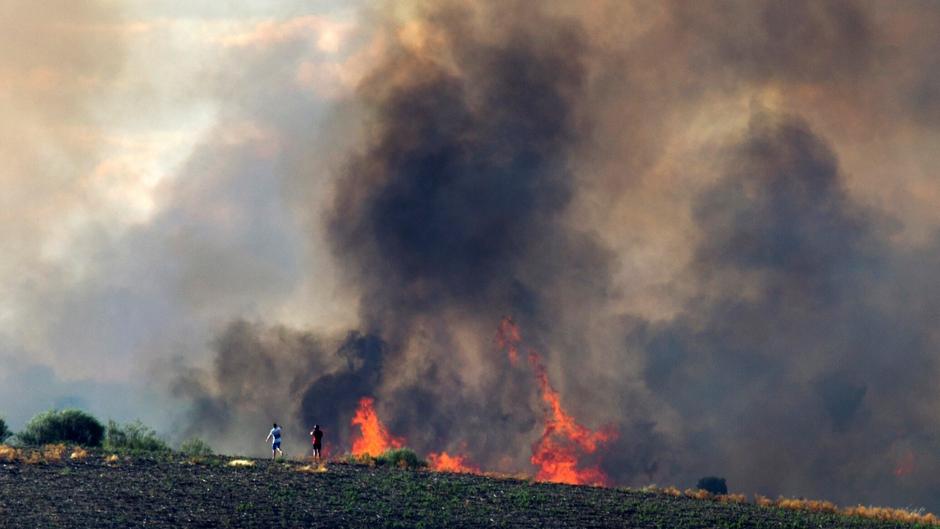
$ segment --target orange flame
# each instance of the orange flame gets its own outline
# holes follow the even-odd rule
[[[542,400],[548,405],[551,414],[546,420],[543,433],[539,440],[533,444],[533,454],[530,460],[539,470],[536,476],[537,480],[574,484],[608,485],[608,477],[597,467],[579,468],[579,455],[595,453],[599,445],[613,440],[617,433],[610,427],[593,431],[580,424],[562,407],[559,394],[550,383],[546,370],[537,354],[533,352],[527,357],[534,372],[542,394]]]
[[[542,435],[532,446],[532,455],[529,461],[538,468],[536,480],[572,484],[606,485],[609,481],[605,473],[597,467],[582,467],[580,460],[581,456],[594,454],[599,446],[616,438],[617,433],[611,426],[594,432],[579,423],[562,407],[560,394],[550,383],[547,372],[538,354],[530,350],[528,360],[540,388],[542,400],[548,407],[550,414],[546,419]],[[504,317],[500,323],[496,340],[499,347],[506,350],[511,363],[515,366],[518,359],[519,347],[522,341],[519,329],[510,317]]]
[[[500,323],[497,334],[496,341],[500,349],[506,349],[511,363],[514,367],[518,361],[518,346],[521,342],[521,335],[519,329],[510,317],[504,317]]]
[[[480,468],[466,462],[466,456],[459,454],[451,455],[446,452],[440,453],[432,453],[428,455],[428,460],[430,468],[435,471],[461,473],[481,473]]]
[[[359,402],[359,406],[350,424],[359,426],[360,432],[359,438],[353,438],[352,449],[352,455],[367,455],[375,457],[392,448],[399,448],[403,446],[403,439],[391,436],[378,417],[374,409],[374,399],[370,397],[362,397]]]

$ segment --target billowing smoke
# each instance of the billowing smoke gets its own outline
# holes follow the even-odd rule
[[[747,490],[833,497],[846,501],[907,501],[913,496],[908,484],[918,477],[893,473],[908,449],[929,452],[929,431],[912,399],[935,399],[936,341],[922,315],[910,313],[907,281],[887,259],[886,242],[879,234],[879,217],[849,200],[833,151],[802,120],[758,114],[741,143],[728,154],[726,176],[699,199],[695,215],[703,234],[689,271],[703,287],[678,318],[661,324],[644,325],[631,335],[635,346],[647,356],[644,377],[650,390],[682,414],[682,453],[691,476],[719,468]],[[927,458],[916,471],[929,473],[935,464]]]
[[[369,14],[368,67],[351,99],[337,105],[338,116],[360,122],[336,165],[329,194],[292,139],[284,148],[286,178],[298,193],[285,201],[329,250],[341,277],[341,303],[355,306],[358,324],[350,331],[300,331],[266,323],[236,322],[216,340],[214,369],[181,377],[176,388],[194,407],[189,431],[258,432],[279,416],[298,441],[315,422],[323,425],[335,450],[349,449],[350,422],[359,398],[370,395],[389,431],[420,451],[458,451],[482,469],[525,472],[545,414],[537,381],[524,361],[513,363],[493,340],[504,316],[514,317],[524,338],[522,355],[536,350],[566,408],[591,430],[609,426],[618,435],[591,459],[614,483],[692,485],[705,474],[723,475],[733,490],[939,508],[940,397],[933,317],[940,305],[936,266],[940,261],[940,222],[928,199],[912,199],[910,208],[890,200],[930,185],[918,170],[940,160],[926,146],[937,133],[929,96],[938,83],[925,62],[935,61],[938,38],[914,41],[908,34],[940,19],[936,7],[905,3],[895,11],[855,2],[599,3],[444,3]],[[279,114],[289,132],[303,132],[303,127]],[[245,104],[239,109],[264,115],[265,106]],[[313,195],[327,196],[310,209],[303,201]]]

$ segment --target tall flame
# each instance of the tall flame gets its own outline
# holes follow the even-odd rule
[[[579,455],[595,453],[599,445],[613,440],[617,434],[612,428],[605,428],[597,431],[593,431],[580,424],[562,407],[558,391],[552,386],[539,356],[533,352],[527,357],[534,372],[542,394],[542,399],[549,407],[550,415],[546,420],[542,436],[532,447],[533,453],[530,460],[538,469],[536,480],[573,484],[607,485],[608,477],[597,467],[579,468]]]
[[[540,356],[535,351],[529,351],[528,360],[540,389],[542,400],[548,407],[549,415],[546,419],[542,435],[532,446],[532,455],[529,461],[538,468],[536,480],[572,484],[607,485],[609,480],[606,475],[598,466],[586,467],[581,466],[580,458],[585,455],[595,454],[599,446],[616,438],[617,432],[609,427],[594,432],[579,423],[562,407],[560,394],[551,384]],[[515,323],[508,317],[501,321],[497,335],[497,343],[501,348],[506,349],[511,363],[516,365],[521,335]]]
[[[359,402],[359,406],[350,424],[360,427],[360,435],[354,438],[352,444],[352,455],[364,455],[377,456],[392,448],[399,448],[403,446],[403,439],[391,436],[383,424],[379,419],[374,409],[374,399],[370,397],[362,397]]]
[[[436,471],[462,473],[482,473],[480,468],[470,464],[466,460],[466,456],[459,454],[451,455],[445,452],[439,453],[432,453],[428,455],[428,462],[431,469]]]

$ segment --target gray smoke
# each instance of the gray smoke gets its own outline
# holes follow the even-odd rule
[[[892,203],[893,165],[910,153],[926,166],[936,159],[918,140],[900,146],[871,139],[876,129],[893,138],[933,137],[936,37],[918,39],[903,30],[927,27],[940,16],[932,5],[901,3],[896,12],[862,2],[716,2],[551,4],[446,2],[418,7],[407,22],[377,11],[369,26],[382,44],[354,98],[336,112],[361,122],[335,173],[327,206],[310,213],[300,199],[288,200],[322,235],[341,274],[345,302],[357,306],[358,329],[333,335],[239,322],[222,335],[214,372],[191,377],[181,388],[196,405],[194,421],[232,430],[288,411],[299,433],[320,422],[340,452],[350,440],[349,422],[359,398],[372,395],[389,430],[420,451],[458,450],[488,470],[525,471],[544,411],[525,361],[514,367],[492,340],[502,316],[513,316],[528,347],[544,355],[550,377],[571,413],[590,428],[611,424],[620,435],[596,460],[616,483],[693,485],[702,475],[724,475],[733,490],[940,509],[938,405],[935,316],[940,303],[936,272],[940,259],[940,222],[926,202]],[[304,163],[290,163],[287,177],[304,198],[324,184]],[[907,176],[898,187],[927,185],[920,177]],[[221,365],[250,366],[245,376]],[[253,403],[290,401],[288,408]],[[274,400],[260,387],[279,387]]]

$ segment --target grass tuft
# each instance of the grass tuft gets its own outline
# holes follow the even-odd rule
[[[225,466],[232,467],[252,467],[255,465],[255,461],[251,460],[243,459],[233,459],[228,462]]]
[[[0,461],[11,463],[17,461],[20,457],[20,451],[13,447],[6,445],[0,445]]]

